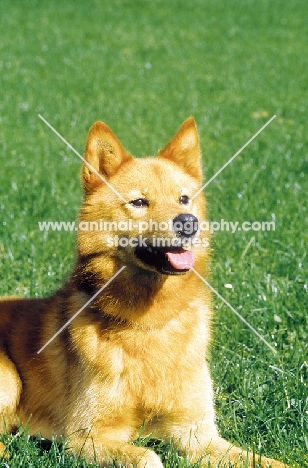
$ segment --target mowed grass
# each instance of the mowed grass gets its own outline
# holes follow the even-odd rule
[[[276,355],[237,318],[229,308],[216,297],[214,303],[216,312],[213,326],[212,373],[214,379],[218,425],[223,436],[236,443],[301,468],[308,466],[307,389],[307,176],[308,160],[306,123],[307,113],[307,64],[306,1],[229,0],[153,1],[129,0],[93,1],[69,0],[65,2],[30,0],[26,2],[2,0],[0,4],[0,62],[1,84],[0,117],[1,140],[0,197],[0,295],[44,296],[55,290],[68,275],[74,262],[75,234],[67,232],[39,232],[38,221],[72,221],[76,219],[82,196],[79,177],[81,163],[77,156],[37,117],[40,113],[82,154],[88,129],[98,118],[109,124],[127,148],[137,156],[153,154],[171,138],[184,119],[193,114],[198,125],[203,153],[205,180],[209,180],[232,155],[276,113],[276,119],[206,188],[209,220],[214,221],[275,221],[275,231],[221,231],[214,234],[210,284],[277,350]],[[65,443],[46,445],[29,439],[25,429],[17,436],[3,436],[11,454],[10,460],[0,460],[0,467],[87,467],[86,462],[67,454]],[[162,455],[166,468],[193,467],[170,447],[159,444],[154,447]]]

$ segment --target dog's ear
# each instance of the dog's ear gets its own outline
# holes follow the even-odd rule
[[[116,173],[120,166],[132,158],[132,156],[127,153],[109,127],[102,122],[96,122],[90,129],[86,146],[85,159],[88,162],[84,164],[82,171],[82,178],[84,186],[87,191],[91,191],[103,183],[104,179],[109,179],[112,175]]]
[[[177,133],[164,149],[159,152],[158,156],[172,161],[181,167],[186,172],[201,182],[202,178],[201,156],[199,144],[199,138],[195,120],[190,116],[182,125]]]

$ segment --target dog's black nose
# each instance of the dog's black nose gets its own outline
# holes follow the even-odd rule
[[[198,220],[194,215],[190,214],[181,214],[179,215],[173,219],[173,228],[177,236],[184,238],[190,238],[194,236],[198,230]]]

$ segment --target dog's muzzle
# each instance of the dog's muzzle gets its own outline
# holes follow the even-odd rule
[[[165,238],[164,241],[170,241],[170,245],[166,245],[160,246],[151,242],[145,247],[136,247],[135,254],[137,258],[147,265],[155,269],[161,273],[171,275],[187,273],[193,267],[195,260],[195,256],[193,251],[188,247],[189,243],[196,234],[198,230],[198,220],[193,214],[181,214],[173,219],[173,228],[175,236],[173,246],[172,239]]]

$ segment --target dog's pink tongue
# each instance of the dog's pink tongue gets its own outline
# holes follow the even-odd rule
[[[179,270],[190,269],[194,265],[195,259],[194,253],[191,251],[182,251],[180,252],[166,252],[166,255],[170,263],[174,268]]]

